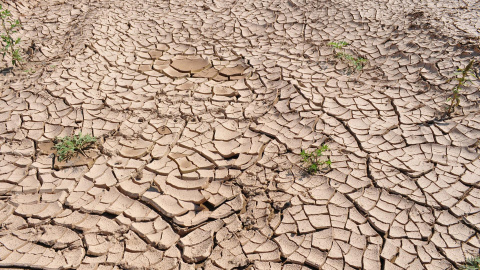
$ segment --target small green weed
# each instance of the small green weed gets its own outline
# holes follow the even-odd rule
[[[58,161],[68,160],[79,153],[81,153],[86,157],[84,150],[90,147],[95,143],[97,139],[90,135],[83,135],[80,133],[72,136],[66,136],[62,138],[56,138],[54,147],[57,151]]]
[[[11,58],[12,65],[16,66],[18,65],[22,66],[21,62],[23,61],[22,57],[21,57],[19,48],[15,48],[20,42],[22,38],[13,39],[12,34],[16,33],[21,26],[18,19],[14,20],[9,10],[3,8],[0,3],[0,13],[2,28],[3,31],[0,36],[2,41],[5,45],[1,45],[4,47],[0,51],[3,52],[3,57],[5,58],[6,53],[10,54]]]
[[[344,53],[341,52],[336,54],[336,57],[342,59],[346,60],[349,64],[355,68],[355,70],[361,71],[366,63],[367,61],[367,59],[360,57],[355,57],[351,55]]]
[[[343,47],[347,46],[350,44],[344,41],[339,41],[337,42],[329,42],[328,45],[336,49],[343,49]]]
[[[314,174],[321,170],[324,165],[330,166],[331,164],[331,160],[329,159],[321,159],[324,153],[325,152],[329,149],[327,144],[323,144],[321,147],[315,150],[310,153],[308,153],[304,150],[302,150],[300,154],[302,158],[302,161],[305,165],[307,170],[310,174]]]
[[[335,57],[340,59],[344,61],[352,67],[355,69],[353,70],[361,71],[367,62],[367,59],[360,57],[356,57],[345,52],[344,47],[345,47],[351,44],[344,41],[334,41],[336,42],[332,42],[328,43],[328,45],[334,48],[335,56]],[[341,50],[339,51],[336,50]]]
[[[480,268],[480,257],[478,256],[475,257],[467,258],[464,265],[460,266],[460,269],[463,270],[479,270]]]
[[[447,83],[453,80],[457,80],[457,84],[452,88],[452,94],[448,97],[447,102],[450,102],[446,109],[446,116],[450,116],[453,111],[460,105],[460,91],[463,87],[467,86],[467,84],[471,82],[470,77],[478,78],[476,74],[472,70],[473,65],[475,61],[471,60],[467,66],[463,69],[459,68],[455,74],[455,77],[450,78]]]

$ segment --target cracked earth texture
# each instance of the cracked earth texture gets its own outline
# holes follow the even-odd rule
[[[101,1],[97,0],[59,1],[22,0],[8,2],[7,8],[22,20],[23,50],[28,54],[27,62],[36,72],[28,75],[18,70],[0,75],[0,267],[47,269],[268,269],[285,270],[308,269],[453,269],[480,249],[480,165],[479,154],[480,124],[478,80],[462,91],[462,102],[450,119],[441,117],[454,82],[446,83],[457,67],[463,67],[472,59],[479,60],[480,11],[475,1],[377,0],[154,1],[144,0]],[[55,161],[51,147],[54,137],[80,133],[98,136],[100,144],[86,156],[62,163]],[[302,149],[314,149],[327,142],[332,167],[312,176],[302,171],[299,154]],[[363,70],[354,72],[336,58],[328,41],[348,40],[347,52],[369,59]]]

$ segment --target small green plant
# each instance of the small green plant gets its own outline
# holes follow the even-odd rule
[[[336,54],[336,57],[342,59],[346,60],[349,64],[355,68],[355,70],[359,70],[358,71],[362,70],[367,61],[367,59],[360,57],[355,57],[349,54],[343,53],[341,52]]]
[[[343,49],[344,47],[349,45],[350,44],[344,41],[339,41],[337,42],[329,42],[328,45],[336,49]]]
[[[21,26],[18,19],[14,20],[9,10],[3,8],[0,3],[0,13],[2,28],[2,32],[0,36],[4,44],[1,50],[3,53],[3,58],[5,58],[6,54],[10,54],[11,58],[12,65],[16,66],[18,65],[22,66],[21,61],[22,63],[22,58],[20,54],[20,49],[15,47],[20,43],[21,38],[13,39],[12,34],[16,33]]]
[[[335,57],[340,59],[346,62],[352,67],[355,69],[353,70],[361,71],[366,63],[367,63],[367,59],[360,57],[356,57],[345,52],[344,47],[345,47],[351,44],[344,41],[334,41],[336,42],[332,42],[328,43],[328,45],[334,48],[335,56]],[[341,51],[336,51],[339,50]]]
[[[460,91],[463,87],[467,86],[467,84],[471,82],[470,78],[473,77],[478,78],[476,74],[472,70],[473,65],[475,60],[471,60],[467,66],[463,69],[459,68],[455,74],[455,77],[448,79],[447,83],[453,80],[457,80],[457,84],[452,88],[452,94],[447,98],[447,102],[450,104],[447,106],[446,113],[447,116],[450,116],[453,111],[460,105]]]
[[[464,265],[460,266],[460,269],[465,270],[479,270],[480,268],[480,257],[478,256],[475,257],[467,258]]]
[[[90,147],[95,143],[97,139],[90,135],[83,135],[80,133],[72,136],[66,136],[62,138],[56,138],[54,147],[57,151],[58,161],[68,160],[79,153],[81,153],[86,157],[84,150]]]
[[[302,158],[302,162],[303,162],[307,170],[310,174],[314,174],[318,172],[325,165],[329,166],[331,165],[331,161],[328,157],[328,159],[322,159],[324,152],[328,151],[328,145],[324,144],[321,147],[309,153],[304,150],[302,150],[300,154]]]

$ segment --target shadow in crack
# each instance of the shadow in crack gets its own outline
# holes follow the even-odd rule
[[[0,73],[5,76],[6,75],[11,72],[12,72],[13,68],[14,67],[7,67],[9,68],[4,68],[0,70]]]

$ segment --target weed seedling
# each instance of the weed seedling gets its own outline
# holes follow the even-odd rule
[[[314,174],[318,172],[325,165],[330,166],[331,164],[331,160],[329,159],[322,159],[323,154],[329,149],[327,144],[323,144],[321,147],[315,150],[310,153],[308,153],[304,150],[302,150],[300,154],[302,158],[302,162],[304,163],[307,170],[310,174]]]
[[[459,68],[455,74],[455,77],[448,79],[447,83],[453,80],[457,80],[457,84],[452,88],[452,94],[448,97],[447,101],[450,104],[447,106],[446,113],[447,116],[450,116],[453,111],[460,105],[460,91],[463,87],[467,86],[467,84],[471,82],[470,78],[473,77],[478,78],[476,74],[472,70],[473,65],[475,60],[471,60],[465,68],[461,69]]]
[[[334,42],[331,42],[327,44],[332,47],[333,47],[335,53],[335,57],[340,59],[348,64],[356,70],[361,71],[366,63],[367,59],[360,57],[356,57],[345,52],[344,47],[345,47],[351,44],[344,41],[338,41]]]
[[[84,150],[90,147],[95,143],[97,139],[90,135],[83,135],[81,133],[71,136],[66,136],[62,138],[56,138],[54,147],[57,151],[58,161],[68,160],[79,153],[80,153],[86,156]]]
[[[346,60],[355,70],[360,71],[362,70],[367,61],[367,59],[360,57],[355,57],[351,55],[343,53],[342,54],[341,52],[336,54],[336,57],[342,59]]]
[[[460,265],[460,269],[465,270],[479,270],[480,268],[480,257],[479,256],[475,257],[467,258],[465,264],[461,266]]]
[[[14,20],[9,10],[3,8],[0,3],[0,13],[2,28],[2,32],[0,36],[4,44],[1,50],[3,54],[3,58],[5,58],[6,54],[10,54],[11,58],[12,65],[16,66],[18,65],[22,66],[21,62],[22,58],[20,54],[20,49],[15,47],[20,43],[20,38],[15,39],[11,36],[15,33],[19,30],[17,29],[21,27],[19,20]]]
[[[340,50],[344,48],[344,47],[349,45],[350,44],[344,41],[339,41],[337,42],[329,42],[328,45],[336,49],[339,49]]]

